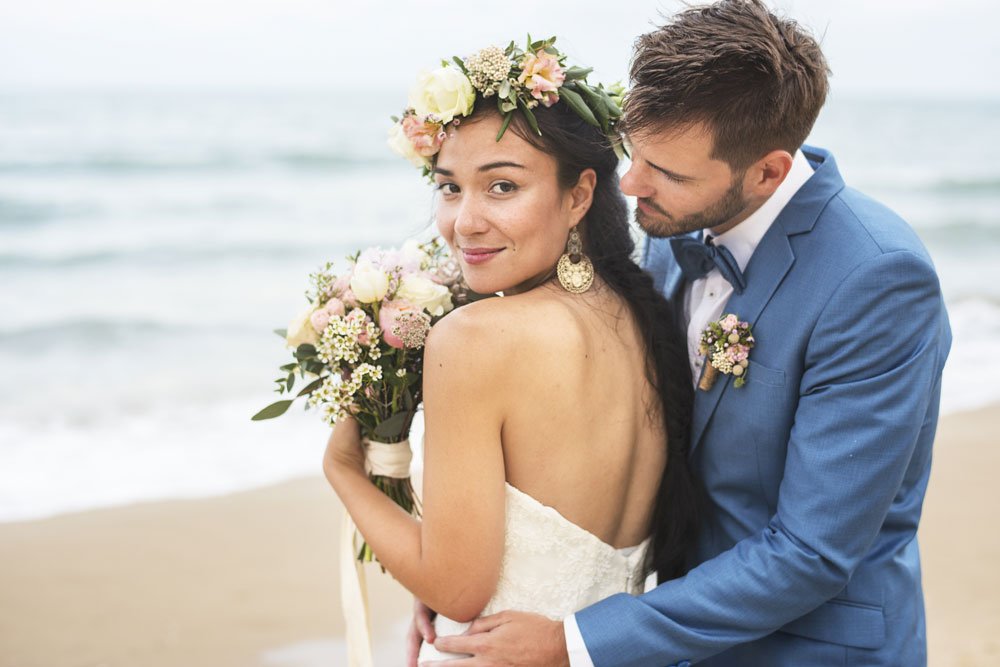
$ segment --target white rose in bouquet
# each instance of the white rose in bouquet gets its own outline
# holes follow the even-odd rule
[[[286,333],[286,342],[287,346],[293,349],[297,349],[299,345],[306,343],[316,345],[319,340],[319,335],[313,326],[311,320],[315,307],[311,304],[294,318],[288,326]]]
[[[453,306],[450,291],[447,287],[418,274],[407,274],[402,277],[400,286],[397,292],[397,296],[427,311],[431,316],[438,317],[451,310]]]
[[[350,287],[356,300],[362,303],[372,303],[383,300],[388,290],[389,284],[389,276],[381,269],[371,264],[364,263],[356,266],[350,281]]]

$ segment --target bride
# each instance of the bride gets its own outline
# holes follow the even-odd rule
[[[324,460],[324,472],[383,566],[418,599],[437,612],[436,635],[460,634],[476,617],[511,608],[560,619],[610,594],[640,592],[647,572],[655,571],[661,581],[682,574],[684,551],[693,534],[695,494],[685,459],[692,386],[684,341],[667,303],[635,262],[625,202],[618,189],[616,143],[617,100],[585,82],[586,70],[568,68],[549,40],[521,50],[486,48],[457,67],[449,66],[425,76],[397,130],[397,147],[432,176],[437,191],[436,222],[474,292],[503,294],[459,308],[435,325],[426,343],[424,367],[425,450],[422,521],[410,517],[368,481],[358,424],[348,418],[333,429]],[[419,660],[451,658],[425,643]]]

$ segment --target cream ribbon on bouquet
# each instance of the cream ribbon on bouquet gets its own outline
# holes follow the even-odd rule
[[[356,544],[357,529],[346,508],[343,514],[340,558],[341,600],[345,622],[349,667],[373,667],[371,632],[364,564],[357,560],[358,548]],[[409,478],[412,453],[408,440],[395,443],[382,443],[365,440],[366,460],[366,470],[372,475],[402,479]]]

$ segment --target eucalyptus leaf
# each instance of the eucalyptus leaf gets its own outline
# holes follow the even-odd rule
[[[564,86],[559,90],[560,98],[564,99],[577,114],[586,122],[597,127],[602,127],[591,110],[587,106],[580,95],[568,86]]]
[[[403,434],[402,431],[406,424],[409,417],[409,412],[405,411],[395,413],[385,420],[377,424],[373,430],[374,435],[380,438],[395,438]]]
[[[466,67],[463,61],[457,56],[453,56],[453,60],[455,63],[463,73],[468,74]]]
[[[502,137],[508,128],[511,122],[513,115],[513,110],[508,110],[505,114],[501,127],[495,140],[499,142]]]
[[[512,102],[502,101],[499,106],[502,113],[508,114],[517,108],[517,104]]]
[[[326,378],[320,378],[310,383],[297,394],[297,398],[311,393],[320,387],[324,382]]]
[[[294,386],[295,378],[294,373],[289,373],[285,381],[286,391],[290,392]]]
[[[620,118],[622,114],[621,110],[618,104],[608,93],[603,87],[599,87],[596,91],[604,100],[609,112],[610,117],[615,118]]]
[[[498,95],[502,98],[508,98],[511,91],[510,80],[506,78],[501,84],[498,90]]]
[[[276,402],[264,408],[252,417],[252,421],[260,421],[275,418],[285,413],[292,404],[294,399],[289,400],[284,400]]]
[[[298,346],[294,353],[295,357],[300,360],[310,359],[315,357],[317,351],[314,345],[307,343],[303,343]]]
[[[566,83],[567,82],[584,79],[593,71],[593,68],[584,68],[577,66],[573,66],[564,71]]]
[[[283,338],[287,338],[287,329],[275,329],[274,332],[275,333],[279,336]]]
[[[309,360],[305,365],[305,371],[313,374],[318,375],[325,369],[325,365],[321,362],[313,360]]]
[[[589,108],[596,116],[600,123],[602,130],[608,132],[608,123],[610,119],[610,113],[603,98],[593,89],[585,83],[581,82],[574,85],[574,90],[579,92],[583,98],[585,98]]]
[[[537,121],[532,111],[524,102],[519,100],[519,107],[524,114],[532,130],[540,136],[542,134],[538,126]]]

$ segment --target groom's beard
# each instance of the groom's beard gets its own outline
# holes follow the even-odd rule
[[[734,218],[746,209],[748,202],[743,198],[742,176],[735,178],[729,189],[716,201],[701,211],[677,219],[650,199],[640,199],[645,206],[657,212],[657,216],[646,214],[637,208],[635,212],[636,223],[652,237],[668,237],[704,229],[717,227]]]

